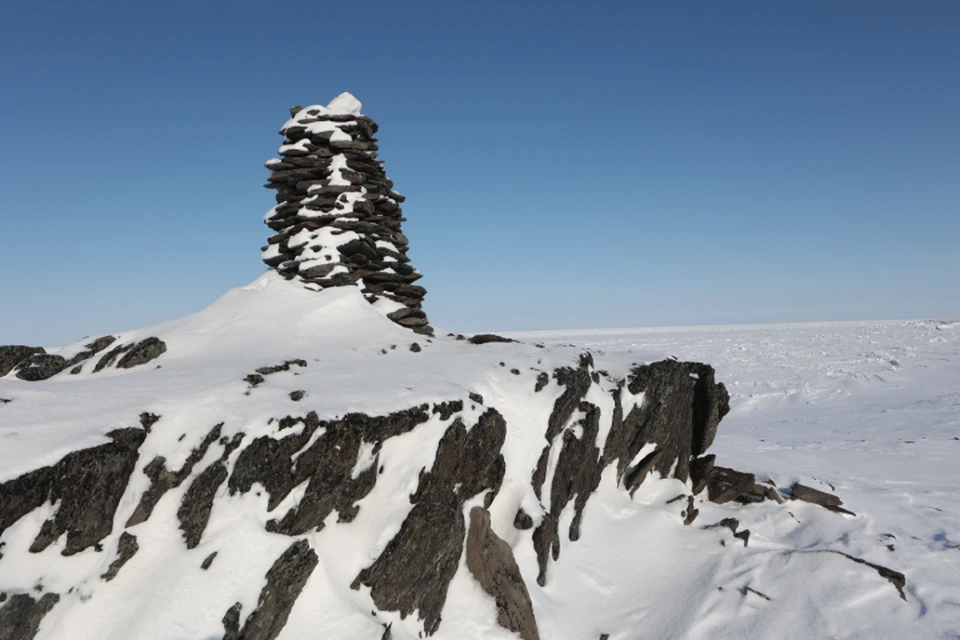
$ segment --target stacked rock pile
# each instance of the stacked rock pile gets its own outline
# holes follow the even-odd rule
[[[421,277],[406,257],[409,241],[401,230],[403,196],[392,190],[393,184],[386,176],[377,155],[376,122],[360,113],[361,103],[349,93],[343,93],[326,106],[292,107],[291,117],[279,131],[285,138],[279,156],[265,163],[271,174],[266,187],[276,190],[277,205],[266,214],[265,223],[276,232],[262,250],[263,261],[286,278],[301,280],[307,288],[319,290],[335,286],[358,286],[366,298],[392,320],[419,333],[433,334],[421,305],[426,289],[413,283]]]

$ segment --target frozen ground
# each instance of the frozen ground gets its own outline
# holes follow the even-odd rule
[[[443,333],[428,341],[387,320],[352,287],[313,293],[269,273],[190,317],[119,336],[126,343],[156,334],[169,348],[156,363],[135,369],[63,374],[41,383],[0,379],[0,453],[0,483],[58,460],[70,451],[103,443],[110,429],[136,424],[142,410],[162,416],[146,439],[102,552],[91,549],[64,558],[62,540],[38,554],[27,551],[38,529],[57,505],[47,505],[9,527],[1,537],[0,592],[53,591],[62,597],[41,625],[37,640],[212,640],[223,635],[222,614],[236,601],[253,610],[267,570],[292,538],[266,532],[266,497],[252,493],[231,495],[221,486],[200,546],[185,549],[175,515],[190,480],[164,495],[149,520],[129,527],[141,548],[111,583],[100,578],[115,556],[119,534],[146,487],[143,465],[160,454],[176,469],[215,423],[223,423],[223,435],[278,436],[277,416],[314,410],[325,420],[354,410],[377,414],[479,393],[507,419],[505,482],[490,508],[494,530],[511,545],[526,580],[543,640],[717,639],[770,638],[960,638],[960,349],[960,324],[930,322],[886,322],[616,330],[513,334],[528,344],[472,345]],[[611,466],[587,505],[580,541],[563,540],[561,558],[549,565],[547,586],[539,587],[531,533],[512,527],[517,507],[542,515],[530,485],[547,417],[561,390],[557,383],[535,393],[537,373],[574,363],[583,347],[593,349],[598,367],[612,374],[597,385],[612,389],[633,363],[672,357],[711,363],[731,393],[731,408],[711,449],[721,463],[786,487],[797,481],[838,494],[855,517],[834,513],[806,503],[717,505],[698,500],[699,518],[686,527],[675,497],[690,490],[677,480],[647,480],[633,498],[619,487]],[[379,639],[388,622],[395,640],[419,638],[421,621],[374,609],[368,591],[348,588],[354,576],[377,557],[405,519],[421,468],[430,465],[446,425],[434,419],[386,443],[381,453],[382,474],[373,491],[360,501],[357,519],[302,534],[321,557],[279,638]],[[465,640],[515,637],[495,624],[496,609],[460,561],[435,638]],[[253,390],[243,379],[251,370],[299,357],[309,365],[273,375]],[[876,570],[848,559],[852,556],[906,574],[904,599]],[[747,548],[727,530],[703,527],[732,516],[752,532]],[[194,475],[222,455],[216,444],[197,465]],[[591,400],[610,412],[609,398],[598,391]],[[480,408],[466,408],[463,421],[474,425]],[[199,564],[215,550],[218,559],[205,571]],[[570,506],[561,515],[561,532],[573,517]],[[289,398],[293,390],[306,391],[299,404]],[[68,355],[85,341],[59,350]]]

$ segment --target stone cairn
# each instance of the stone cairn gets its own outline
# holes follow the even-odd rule
[[[277,205],[266,214],[265,222],[275,233],[262,250],[263,261],[287,279],[300,279],[308,289],[320,290],[336,286],[357,285],[367,300],[397,324],[430,336],[433,331],[421,307],[426,289],[413,283],[422,276],[407,259],[408,240],[401,230],[403,196],[392,190],[393,184],[384,173],[382,162],[377,159],[376,122],[360,113],[361,103],[349,93],[343,93],[326,106],[292,107],[290,118],[279,132],[285,137],[277,158],[269,160],[265,166],[272,172],[265,187],[276,190]]]

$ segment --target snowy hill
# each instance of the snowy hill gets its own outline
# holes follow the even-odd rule
[[[588,415],[577,409],[549,441],[550,419],[569,388],[555,374],[581,367],[582,347],[530,343],[474,343],[447,335],[425,338],[387,320],[352,286],[313,293],[270,272],[191,317],[117,337],[120,344],[159,335],[168,351],[141,367],[61,374],[43,382],[0,379],[0,462],[4,513],[0,581],[9,608],[19,593],[52,605],[40,623],[37,638],[223,638],[225,615],[232,610],[241,631],[262,602],[271,567],[302,542],[308,564],[279,635],[247,629],[243,637],[380,637],[388,624],[393,638],[413,638],[430,629],[437,638],[516,638],[498,623],[497,604],[468,569],[465,536],[473,507],[486,505],[492,531],[511,548],[542,638],[735,637],[901,637],[919,624],[940,638],[960,619],[956,604],[958,490],[950,480],[957,429],[956,393],[945,393],[960,367],[955,327],[916,323],[646,331],[616,334],[537,335],[540,342],[578,340],[595,348],[584,400],[598,409],[595,461],[610,443],[617,388],[626,414],[645,399],[621,387],[632,363],[700,349],[730,369],[733,411],[716,440],[721,459],[787,487],[797,480],[840,495],[855,517],[798,501],[712,504],[705,489],[692,500],[699,515],[685,526],[693,483],[651,472],[631,496],[617,465],[565,465],[562,444],[584,441]],[[25,473],[60,462],[73,451],[108,446],[111,431],[142,431],[132,468],[102,539],[79,550],[71,547],[71,527],[38,551],[35,540],[71,497],[44,503],[10,523],[11,484]],[[387,553],[427,492],[423,469],[439,479],[443,443],[484,433],[503,445],[477,446],[448,470],[459,483],[481,478],[456,501],[452,521],[432,512],[420,518],[424,547],[408,536],[402,553]],[[912,395],[911,424],[873,423],[870,442],[857,442],[865,407],[883,416]],[[333,439],[327,448],[314,447],[356,414],[393,417],[397,433],[386,437],[355,417],[349,428],[362,437]],[[595,490],[559,506],[552,503],[582,467],[601,472]],[[548,559],[542,585],[536,537],[551,517],[557,521],[559,557]],[[270,470],[283,458],[308,471],[282,495]],[[445,599],[425,587],[437,583],[428,560],[451,557]],[[503,456],[502,478],[466,469],[492,452]],[[905,600],[879,571],[852,558],[906,573]],[[377,598],[391,577],[418,587],[405,596]],[[439,553],[435,531],[451,526],[456,543]],[[544,448],[550,453],[539,497],[535,478]],[[924,382],[942,378],[939,387],[911,386],[911,379],[934,367]],[[813,335],[834,353],[828,357],[809,354]],[[492,409],[503,418],[503,430],[484,418]],[[928,459],[897,460],[921,447]],[[727,518],[739,519],[739,527],[713,526]],[[803,359],[790,370],[775,359]],[[578,540],[571,526],[582,508]],[[751,530],[746,546],[733,533]],[[83,342],[61,349],[65,355],[80,350]],[[167,490],[155,495],[160,475]]]
[[[326,107],[297,108],[284,129],[283,160],[268,162],[279,204],[266,218],[275,233],[263,254],[270,270],[194,315],[141,330],[90,338],[60,348],[0,347],[0,640],[367,638],[533,639],[954,637],[960,625],[960,498],[954,461],[960,449],[960,342],[951,323],[876,323],[462,336],[433,329],[426,321],[416,270],[407,266],[398,197],[375,158],[374,126],[351,96],[340,96]]]

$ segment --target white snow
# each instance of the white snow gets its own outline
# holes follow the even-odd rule
[[[336,154],[331,160],[330,168],[331,174],[329,181],[329,186],[349,186],[351,183],[341,176],[341,170],[347,169],[347,162],[346,157],[342,154]]]
[[[200,547],[186,551],[175,514],[189,481],[163,496],[150,519],[131,529],[141,548],[111,583],[99,579],[115,556],[116,538],[148,483],[141,468],[161,452],[175,469],[213,426],[223,421],[222,435],[277,435],[275,418],[315,411],[324,420],[358,410],[373,415],[480,393],[486,406],[466,404],[462,420],[471,426],[488,405],[498,408],[508,423],[503,486],[490,508],[494,530],[512,545],[532,598],[543,640],[667,638],[950,638],[960,629],[960,510],[960,328],[956,323],[888,322],[608,330],[511,334],[528,344],[471,345],[443,334],[429,340],[391,323],[352,286],[311,292],[271,271],[190,317],[119,335],[119,344],[155,335],[167,342],[167,352],[155,362],[135,369],[62,374],[40,384],[0,378],[0,453],[0,483],[58,460],[71,451],[104,443],[111,429],[136,425],[141,411],[162,415],[149,434],[103,550],[62,557],[63,539],[37,555],[26,551],[44,518],[58,507],[49,504],[13,525],[1,536],[0,592],[37,584],[62,595],[41,626],[37,640],[211,639],[223,636],[222,615],[237,600],[245,617],[254,609],[267,569],[294,539],[265,531],[267,495],[219,493]],[[631,499],[608,466],[599,489],[587,504],[579,542],[567,540],[573,504],[562,512],[560,560],[550,562],[546,587],[539,587],[531,531],[512,527],[520,506],[538,522],[549,499],[536,500],[529,479],[545,443],[545,419],[562,389],[554,382],[534,393],[537,374],[575,363],[584,346],[593,349],[597,369],[622,377],[632,364],[670,357],[712,363],[731,394],[731,409],[712,448],[720,464],[755,473],[783,488],[797,481],[838,494],[854,518],[797,502],[734,506],[696,502],[701,513],[692,526],[682,526],[684,502],[666,502],[690,489],[678,481],[649,478]],[[378,459],[385,469],[352,523],[337,523],[334,513],[321,531],[304,534],[321,557],[279,640],[377,638],[390,621],[394,639],[413,640],[423,629],[417,617],[377,612],[366,588],[355,591],[348,584],[380,554],[406,517],[421,468],[430,466],[446,424],[436,416],[413,431],[386,441],[376,457],[366,444],[354,475]],[[516,638],[496,624],[496,608],[460,562],[436,639]],[[840,551],[907,574],[906,602],[875,571],[829,551]],[[271,375],[253,390],[242,378],[260,367],[296,358],[309,364]],[[726,529],[700,528],[732,516],[753,533],[747,548]],[[596,387],[588,399],[609,412],[613,402]],[[194,471],[201,470],[224,451],[215,443]],[[334,248],[350,236],[312,238]],[[327,108],[360,111],[339,98]],[[218,554],[208,571],[198,565],[215,550]],[[294,389],[308,392],[299,404],[288,398]],[[643,401],[624,392],[624,409]]]
[[[362,103],[349,92],[343,92],[331,101],[327,106],[330,112],[336,114],[361,115]]]

